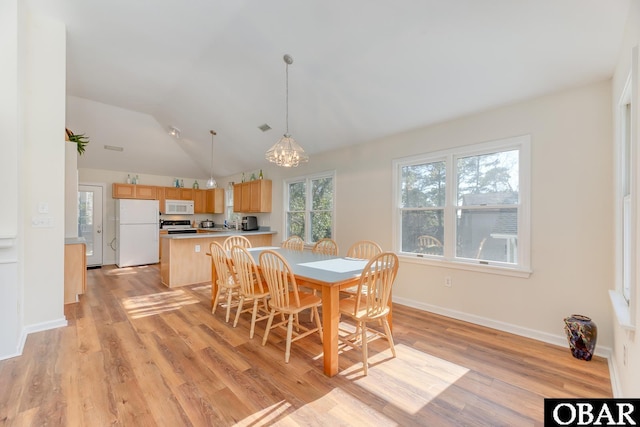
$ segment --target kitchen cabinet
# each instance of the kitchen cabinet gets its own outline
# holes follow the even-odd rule
[[[181,188],[175,187],[165,187],[163,188],[164,198],[166,200],[181,200]]]
[[[207,206],[206,202],[207,194],[207,190],[193,189],[194,211],[195,214],[203,213],[207,213]]]
[[[218,188],[213,189],[205,190],[206,194],[206,208],[205,213],[224,213],[224,189]]]
[[[85,243],[77,242],[77,239],[68,239],[70,242],[65,244],[64,255],[64,304],[73,303],[77,302],[77,295],[85,293],[86,289],[86,247]]]
[[[194,189],[188,188],[180,188],[180,195],[179,200],[194,200]]]
[[[272,198],[272,181],[263,179],[246,182],[234,185],[234,212],[250,213],[271,212]]]
[[[145,185],[133,184],[113,183],[112,188],[112,198],[135,199],[144,199],[153,200],[157,199],[157,187],[153,186]]]

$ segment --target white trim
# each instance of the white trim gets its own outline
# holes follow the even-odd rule
[[[609,290],[609,295],[613,310],[616,318],[620,327],[629,331],[635,331],[636,328],[634,323],[631,320],[631,315],[629,307],[626,302],[623,295],[619,291],[615,290]]]
[[[503,139],[404,157],[392,160],[392,246],[395,252],[405,259],[414,262],[489,273],[503,274],[527,278],[531,273],[531,225],[530,218],[531,182],[531,135],[521,135]],[[454,255],[455,239],[455,213],[458,208],[455,194],[456,190],[452,184],[455,180],[454,163],[457,158],[518,149],[519,153],[519,204],[509,206],[518,209],[518,265],[506,263],[458,258]],[[401,221],[401,192],[399,187],[402,181],[401,170],[403,166],[444,161],[446,169],[446,190],[444,212],[445,222],[444,233],[444,256],[420,256],[402,252],[401,243],[399,238]],[[472,209],[482,209],[480,206]]]
[[[27,337],[29,334],[68,326],[68,321],[64,317],[59,319],[35,324],[24,327],[22,330],[19,341],[17,345],[16,352],[13,354],[8,354],[0,356],[0,360],[4,360],[9,359],[15,357],[21,356],[23,352]]]
[[[15,245],[15,241],[17,237],[16,235],[0,235],[0,248],[7,248],[11,247]]]
[[[557,335],[527,328],[512,324],[494,320],[488,318],[420,302],[405,298],[394,296],[392,299],[394,303],[405,305],[409,307],[467,322],[528,338],[534,339],[542,342],[568,348],[567,339],[565,335]],[[596,346],[595,355],[605,358],[610,359],[612,352],[610,347]]]

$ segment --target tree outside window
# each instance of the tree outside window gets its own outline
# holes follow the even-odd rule
[[[316,175],[312,177],[300,177],[287,181],[286,186],[287,190],[286,215],[286,237],[297,235],[303,238],[306,242],[313,243],[325,237],[333,238],[335,199],[334,185],[335,173]]]

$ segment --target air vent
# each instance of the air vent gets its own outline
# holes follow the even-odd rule
[[[104,145],[104,149],[109,150],[115,151],[119,151],[121,152],[123,151],[123,147],[117,146],[108,145]]]
[[[259,126],[257,127],[263,132],[265,132],[271,129],[271,127],[267,124],[266,123]]]

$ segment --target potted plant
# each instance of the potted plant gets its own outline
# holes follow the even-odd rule
[[[65,129],[66,135],[65,140],[76,143],[77,147],[78,154],[81,155],[85,152],[85,146],[90,142],[89,137],[84,134],[77,135],[67,128]]]

